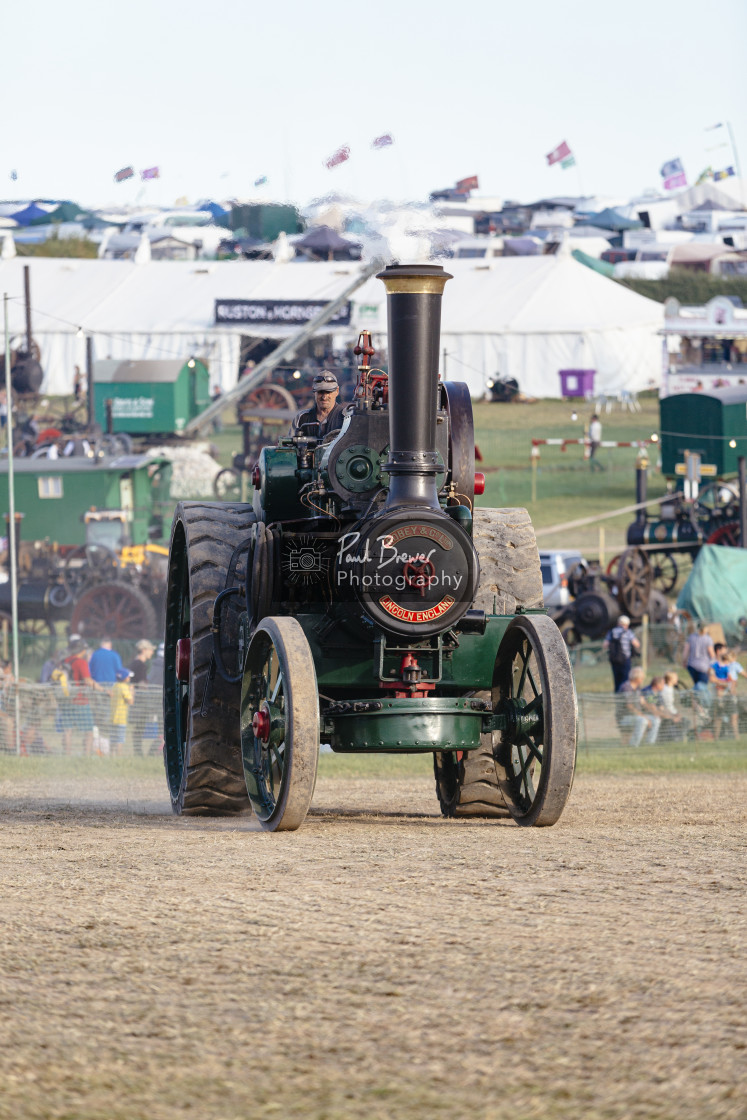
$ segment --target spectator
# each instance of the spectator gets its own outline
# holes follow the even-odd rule
[[[632,653],[640,650],[640,643],[630,629],[630,620],[628,616],[620,615],[617,625],[610,630],[603,643],[603,648],[608,654],[613,676],[615,692],[619,692],[623,683],[629,679],[631,670]]]
[[[113,684],[118,679],[117,675],[124,667],[119,653],[112,648],[112,638],[105,637],[100,640],[99,646],[92,655],[89,662],[89,667],[92,679],[100,684],[107,685]]]
[[[596,454],[602,442],[602,425],[598,415],[596,413],[591,416],[588,432],[590,450],[589,457],[589,462],[591,470],[605,470],[604,466],[596,456]]]
[[[641,693],[644,677],[643,668],[637,667],[630,672],[629,679],[623,682],[618,691],[621,697],[617,709],[617,722],[621,730],[630,729],[631,733],[629,745],[638,748],[645,735],[647,743],[652,744],[656,742],[661,722],[661,718],[656,706]]]
[[[116,679],[111,692],[111,734],[112,754],[121,755],[125,744],[128,719],[128,710],[135,700],[132,686],[129,682],[132,675],[131,669],[121,668],[116,675]]]
[[[741,664],[737,662],[735,657],[732,651],[729,651],[729,677],[734,683],[736,693],[736,685],[739,677],[741,676],[747,678],[747,674]]]
[[[715,649],[711,638],[708,632],[706,622],[702,621],[698,624],[697,632],[690,634],[686,640],[682,656],[683,664],[690,674],[696,687],[700,685],[707,685],[710,675],[711,665],[716,659]]]
[[[54,691],[56,706],[55,731],[61,735],[64,754],[70,754],[71,738],[75,717],[75,711],[73,707],[70,689],[69,665],[62,655],[58,660],[51,672],[47,682],[51,685]]]
[[[679,678],[676,671],[669,671],[664,674],[663,681],[663,686],[660,693],[660,702],[664,720],[671,726],[682,723],[684,718],[677,708],[675,702],[675,691],[679,683]]]
[[[130,663],[129,667],[133,674],[132,683],[136,686],[147,683],[148,677],[148,663],[155,653],[155,648],[149,640],[144,639],[137,642],[136,647],[137,652],[134,660]]]
[[[88,662],[91,647],[82,639],[72,650],[67,660],[72,686],[72,702],[73,728],[83,734],[84,755],[88,756],[92,755],[94,722],[90,702],[93,692],[102,690],[102,686],[92,680]]]
[[[157,648],[156,653],[151,663],[148,673],[147,681],[149,685],[163,686],[164,668],[164,658],[165,650],[164,643],[160,643]]]
[[[731,660],[728,648],[722,643],[717,643],[714,647],[717,656],[711,665],[709,675],[714,697],[713,712],[713,736],[715,740],[722,736],[723,721],[730,721],[732,735],[735,739],[738,735],[738,711],[735,693],[736,687],[736,677],[732,678],[730,670]]]

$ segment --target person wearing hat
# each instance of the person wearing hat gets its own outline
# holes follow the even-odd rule
[[[629,679],[631,670],[631,661],[633,653],[640,651],[640,643],[633,633],[630,628],[630,618],[625,615],[620,615],[616,626],[609,631],[603,643],[603,650],[607,652],[613,675],[615,693],[620,691],[621,685]]]
[[[343,405],[338,402],[339,384],[336,376],[328,370],[324,370],[313,377],[312,386],[315,402],[312,407],[298,412],[292,424],[291,436],[307,436],[322,439],[332,432],[339,430],[342,426],[344,418]]]
[[[128,710],[134,701],[134,695],[130,680],[133,674],[130,669],[123,668],[116,671],[116,679],[111,691],[111,712],[110,717],[112,750],[114,754],[121,754],[125,743],[128,719]]]

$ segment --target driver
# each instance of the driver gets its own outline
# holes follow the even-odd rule
[[[314,376],[312,384],[315,401],[313,406],[298,412],[292,424],[291,436],[307,436],[322,439],[332,432],[339,430],[342,426],[344,418],[344,406],[338,402],[339,384],[336,376],[328,370],[324,370]]]

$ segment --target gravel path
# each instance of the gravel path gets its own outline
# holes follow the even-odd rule
[[[82,788],[79,782],[47,789],[0,783],[0,898],[0,1117],[72,1120],[227,1120],[263,1117],[345,1118],[458,1118],[533,1120],[617,1118],[718,1120],[747,1117],[745,866],[746,779],[727,776],[581,777],[557,827],[531,831],[506,823],[444,821],[437,816],[432,781],[319,780],[311,816],[297,834],[263,835],[250,820],[171,818],[160,782]]]

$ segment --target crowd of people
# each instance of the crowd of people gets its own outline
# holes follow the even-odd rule
[[[137,641],[134,658],[126,666],[109,638],[103,637],[94,649],[84,637],[72,635],[67,646],[45,662],[39,680],[54,689],[56,706],[55,731],[61,735],[64,753],[69,754],[81,748],[86,757],[96,753],[123,754],[127,742],[128,728],[131,728],[132,752],[142,755],[158,752],[162,746],[157,717],[151,713],[152,693],[142,686],[163,684],[163,644],[157,647],[147,639]]]
[[[616,706],[617,725],[632,746],[696,737],[718,739],[739,736],[739,712],[737,689],[739,678],[747,676],[734,651],[723,642],[713,642],[707,622],[701,620],[685,639],[682,651],[682,666],[692,678],[692,688],[688,690],[680,680],[679,671],[673,668],[654,677],[646,685],[644,669],[632,664],[634,656],[640,652],[640,642],[631,629],[629,617],[621,615],[616,625],[608,633],[603,644],[612,670],[615,694],[619,699]]]

